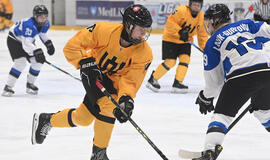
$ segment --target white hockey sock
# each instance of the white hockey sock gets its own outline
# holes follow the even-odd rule
[[[34,84],[34,83],[36,80],[40,72],[40,70],[43,64],[39,63],[36,62],[33,56],[32,58],[31,56],[30,61],[31,63],[28,75],[27,76],[27,82],[30,83]]]
[[[24,69],[26,65],[27,59],[25,57],[21,57],[21,58],[16,59],[15,58],[14,63],[9,73],[7,81],[7,85],[11,87],[14,87],[16,82],[19,77],[21,73]]]

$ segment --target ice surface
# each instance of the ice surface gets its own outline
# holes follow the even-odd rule
[[[29,69],[29,65],[25,69],[15,86],[15,95],[12,97],[0,97],[0,160],[89,160],[91,153],[93,134],[92,124],[90,127],[64,128],[53,128],[48,137],[42,145],[31,145],[31,125],[33,112],[56,112],[66,108],[71,108],[78,107],[82,101],[85,93],[81,83],[65,74],[46,64],[44,64],[41,72],[36,84],[40,88],[38,96],[33,96],[25,94],[26,79],[26,75]],[[171,70],[159,81],[162,87],[160,93],[153,93],[144,86],[152,71],[161,63],[161,35],[156,35],[152,34],[148,41],[153,50],[154,58],[153,62],[139,91],[135,100],[135,110],[132,116],[133,119],[142,129],[162,152],[171,160],[175,160],[179,159],[177,155],[179,148],[194,150],[198,151],[202,150],[206,131],[211,115],[200,115],[198,108],[194,103],[198,93],[204,87],[204,80],[202,72],[202,55],[196,48],[192,47],[192,54],[190,66],[184,82],[189,86],[189,93],[185,94],[174,94],[170,93],[175,74],[175,68]],[[270,136],[255,118],[248,113],[232,130],[226,137],[223,145],[224,149],[219,158],[221,160],[270,160]],[[156,152],[136,130],[130,123],[120,124],[117,122],[115,126],[108,151],[108,155],[111,160],[158,160],[162,158]],[[75,70],[73,66],[67,62],[63,55],[62,50],[65,44],[77,31],[58,31],[50,30],[48,34],[51,38],[55,46],[56,50],[55,55],[51,56],[46,55],[48,61],[67,71],[75,76],[79,76],[79,71]],[[6,42],[7,32],[0,32],[0,89],[4,88],[12,62],[7,49]],[[45,49],[38,40],[37,43]]]

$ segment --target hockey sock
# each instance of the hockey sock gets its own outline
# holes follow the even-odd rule
[[[72,122],[71,115],[74,110],[75,109],[66,109],[64,110],[59,112],[52,115],[50,122],[53,128],[54,127],[75,127],[75,124]]]
[[[27,82],[32,83],[30,84],[34,84],[34,83],[36,80],[40,72],[40,68],[41,70],[42,65],[41,63],[37,63],[34,59],[34,57],[31,57],[30,60],[31,64],[28,75],[27,76]]]
[[[92,123],[95,118],[89,111],[85,105],[85,104],[82,103],[72,114],[72,121],[75,125],[80,126],[88,126]]]
[[[4,18],[2,17],[0,17],[0,31],[5,29],[5,27]]]
[[[176,80],[180,81],[178,82],[183,82],[184,79],[186,75],[188,68],[188,66],[190,62],[190,56],[186,54],[181,54],[179,57],[179,62],[178,66],[176,70]]]
[[[94,129],[94,145],[100,148],[107,148],[110,141],[111,135],[113,130],[114,124],[109,123],[102,121],[98,119],[95,120]]]
[[[170,69],[171,68],[176,64],[176,60],[174,59],[165,59],[163,63],[161,63],[155,71],[153,75],[153,77],[157,80],[158,80],[167,73]]]
[[[14,86],[17,80],[21,74],[21,73],[25,67],[26,65],[26,60],[27,62],[26,58],[22,57],[22,58],[15,59],[14,62],[14,63],[9,73],[8,79],[7,81],[7,85],[11,87],[15,87]]]

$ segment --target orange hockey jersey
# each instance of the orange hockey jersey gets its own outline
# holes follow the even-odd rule
[[[0,4],[2,4],[4,8],[4,12],[7,14],[12,14],[13,12],[13,6],[11,0],[0,0]]]
[[[177,7],[174,13],[171,14],[168,18],[163,34],[163,40],[166,41],[177,43],[184,43],[180,38],[179,31],[186,26],[190,26],[189,34],[189,38],[188,41],[192,41],[193,43],[193,36],[197,34],[198,41],[200,48],[204,49],[206,43],[208,39],[208,35],[206,31],[203,23],[204,19],[204,14],[201,10],[198,14],[197,17],[193,18],[191,14],[191,12],[189,6],[184,5],[180,5],[182,6]]]
[[[78,32],[75,36],[70,39],[66,45],[63,50],[65,56],[68,61],[77,68],[80,68],[79,61],[82,59],[89,57],[93,57],[95,58],[100,70],[110,78],[113,82],[114,87],[117,89],[119,98],[123,95],[128,95],[134,98],[144,79],[147,69],[151,62],[153,58],[152,51],[147,42],[143,41],[142,43],[125,48],[120,45],[120,38],[123,27],[122,24],[107,22],[99,22]]]

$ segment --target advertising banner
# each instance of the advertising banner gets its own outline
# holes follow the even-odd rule
[[[167,20],[168,16],[172,13],[174,12],[175,8],[179,6],[181,4],[178,2],[171,1],[173,2],[158,2],[146,3],[144,4],[146,8],[150,11],[151,14],[153,19],[153,23],[152,27],[155,29],[163,29]]]
[[[143,3],[150,12],[152,16],[153,20],[153,23],[152,28],[155,29],[163,29],[165,26],[165,24],[169,15],[174,12],[175,9],[180,5],[188,5],[188,2],[180,1],[171,1],[167,0],[166,2],[151,1],[145,2]],[[231,9],[232,13],[231,17],[233,22],[248,18],[252,18],[253,17],[253,13],[249,13],[248,8],[252,3],[253,2],[248,2],[248,3],[239,1],[241,2],[225,3]],[[202,11],[205,12],[211,4],[215,4],[211,1],[205,1],[204,6],[203,4]]]
[[[124,11],[124,9],[133,4],[134,4],[134,1],[76,1],[76,19],[78,24],[79,22],[82,26],[84,23],[82,22],[86,21],[85,22],[89,23],[89,20],[118,21],[122,21],[122,16],[120,12],[120,11]]]

